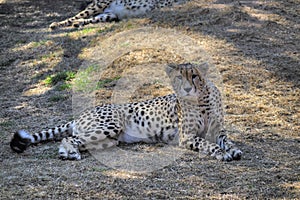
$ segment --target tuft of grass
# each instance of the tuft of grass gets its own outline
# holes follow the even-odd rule
[[[92,167],[91,170],[95,172],[102,172],[107,171],[107,168],[99,167]]]
[[[100,77],[96,75],[99,74],[98,71],[100,68],[100,67],[96,65],[92,65],[83,70],[78,72],[76,76],[76,79],[74,79],[73,84],[72,86],[75,91],[82,92],[91,92],[97,90],[101,88],[107,87],[111,87],[113,82],[118,80],[122,77],[121,76],[117,76],[112,78],[108,78],[102,79],[98,81],[98,77]]]
[[[113,24],[108,24],[110,25],[106,26],[105,27],[98,30],[97,33],[102,33],[113,32],[116,28],[117,26]]]
[[[47,76],[45,80],[43,81],[45,85],[49,86],[53,86],[57,84],[57,83],[62,81],[63,82],[70,81],[75,78],[75,74],[77,73],[70,71],[63,71],[65,72],[60,72],[54,75]]]
[[[135,24],[134,24],[130,21],[129,21],[123,26],[127,29],[131,29],[136,27]]]
[[[51,96],[49,99],[50,102],[58,102],[67,98],[66,96],[62,95],[54,95],[56,96]]]
[[[71,89],[72,87],[73,86],[69,83],[63,83],[63,84],[58,86],[57,88],[59,91],[68,90],[66,89]]]
[[[97,74],[97,70],[100,68],[96,65],[92,65],[83,70],[78,72],[76,78],[75,80],[74,78],[74,82],[73,86],[76,91],[93,91],[97,89],[97,85],[95,85],[93,78],[94,75]]]
[[[83,34],[87,34],[92,32],[95,31],[96,28],[95,27],[91,27],[89,28],[85,28],[81,30],[82,35]]]
[[[1,122],[0,125],[2,128],[7,128],[11,127],[15,125],[15,123],[11,121],[3,121],[5,122]]]
[[[101,29],[96,32],[98,33],[102,33],[106,32],[106,29]]]
[[[46,43],[49,41],[47,40],[39,40],[41,41],[32,42],[32,46],[35,47],[43,46],[47,44]]]
[[[108,87],[112,86],[110,84],[115,81],[119,80],[121,77],[122,76],[117,76],[113,78],[109,78],[101,80],[97,83],[97,89]]]

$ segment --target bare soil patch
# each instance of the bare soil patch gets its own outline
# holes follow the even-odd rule
[[[299,135],[300,125],[300,37],[300,2],[296,0],[269,0],[265,1],[197,0],[155,12],[144,18],[125,20],[118,23],[91,25],[81,30],[71,28],[51,31],[47,28],[50,23],[64,19],[78,12],[83,2],[65,0],[57,1],[1,0],[0,5],[0,107],[0,170],[0,199],[167,199],[298,199],[300,195],[300,139]],[[14,154],[9,147],[9,141],[12,133],[19,129],[25,129],[31,132],[65,122],[72,118],[72,93],[70,89],[59,89],[59,84],[52,86],[46,85],[44,81],[48,76],[64,71],[77,72],[84,61],[88,50],[98,45],[105,39],[121,31],[147,26],[155,26],[174,29],[188,35],[198,41],[211,56],[213,63],[221,73],[223,80],[223,92],[226,108],[226,124],[231,137],[244,152],[244,156],[241,161],[223,163],[193,152],[188,153],[176,160],[173,164],[151,173],[143,174],[133,174],[117,171],[104,166],[86,153],[81,161],[62,161],[57,158],[57,143],[51,143],[30,148],[24,154]],[[122,71],[123,67],[135,64],[137,56],[140,60],[150,57],[146,54],[154,55],[155,59],[163,59],[152,50],[122,57],[111,67]],[[169,92],[155,83],[140,88],[133,100],[155,96]],[[100,103],[109,101],[110,92],[113,82],[104,87],[98,94]],[[111,77],[118,76],[118,72]]]

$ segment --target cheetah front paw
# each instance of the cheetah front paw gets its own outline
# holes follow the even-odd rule
[[[217,151],[211,155],[216,158],[218,160],[222,161],[226,161],[228,162],[233,160],[233,158],[230,154],[223,151]]]
[[[233,160],[240,160],[242,156],[243,152],[241,150],[233,148],[234,149],[231,149],[227,152],[232,156]]]
[[[72,144],[68,143],[66,139],[63,139],[59,148],[59,157],[64,160],[68,159],[71,160],[80,160],[81,158],[81,156],[79,152],[78,148],[74,147]]]

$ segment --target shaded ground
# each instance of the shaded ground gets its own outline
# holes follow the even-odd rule
[[[226,0],[206,1],[198,0],[160,11],[144,18],[127,20],[118,23],[89,26],[83,30],[67,29],[51,32],[47,27],[51,22],[61,20],[77,12],[81,4],[78,0],[68,5],[69,1],[38,1],[13,0],[0,2],[0,39],[1,43],[0,54],[0,125],[1,199],[49,198],[56,199],[161,199],[167,198],[256,199],[297,199],[300,195],[300,159],[299,155],[300,105],[300,85],[299,50],[300,14],[299,1],[234,1]],[[121,31],[150,25],[176,29],[196,39],[211,56],[215,65],[220,71],[223,78],[226,109],[226,122],[230,135],[244,152],[243,160],[237,162],[221,163],[208,157],[199,157],[197,153],[190,152],[163,169],[147,174],[132,174],[116,171],[103,166],[95,159],[85,154],[83,160],[76,162],[58,160],[56,154],[58,143],[34,147],[19,155],[11,152],[9,145],[11,134],[18,129],[25,129],[29,131],[37,131],[41,128],[68,121],[72,118],[72,98],[71,91],[67,89],[59,89],[59,83],[54,86],[44,84],[46,77],[66,70],[76,72],[86,57],[86,52],[110,36]],[[135,60],[123,58],[115,65],[130,64]],[[140,89],[139,98],[149,94],[146,87]],[[150,85],[156,96],[161,88]]]

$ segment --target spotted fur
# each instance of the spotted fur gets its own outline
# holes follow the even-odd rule
[[[186,64],[169,66],[167,72],[172,82],[175,93],[141,102],[118,105],[113,104],[98,106],[91,110],[84,112],[78,119],[63,125],[36,133],[30,134],[22,130],[15,133],[10,144],[12,149],[17,152],[22,152],[30,145],[46,141],[63,139],[59,148],[59,156],[63,159],[81,159],[80,151],[84,150],[105,149],[119,144],[119,142],[133,143],[137,142],[154,143],[160,142],[167,143],[176,143],[185,148],[210,154],[220,160],[229,161],[233,159],[240,159],[242,152],[234,146],[232,142],[228,140],[223,129],[224,118],[221,98],[219,90],[208,80],[203,77],[198,65]]]
[[[135,17],[143,15],[155,9],[173,5],[173,4],[178,2],[178,0],[93,0],[93,2],[87,6],[84,10],[72,17],[60,22],[53,22],[50,26],[51,30],[60,27],[65,27],[70,26],[81,27],[88,24],[93,23],[106,22],[117,21],[121,20],[125,18]]]

